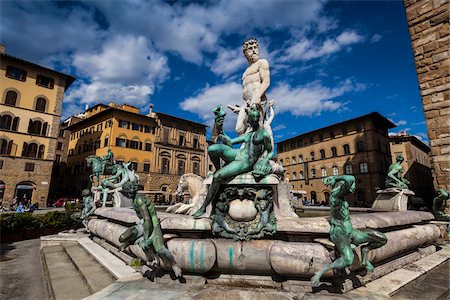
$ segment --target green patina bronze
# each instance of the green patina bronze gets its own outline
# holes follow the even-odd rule
[[[97,186],[100,185],[100,175],[114,175],[116,172],[116,164],[113,153],[109,147],[106,153],[101,159],[99,156],[93,155],[88,156],[86,159],[87,166],[91,168],[92,173],[89,177],[90,181],[93,181],[94,175],[97,179]]]
[[[446,211],[447,202],[450,198],[450,190],[440,189],[436,192],[436,196],[433,200],[433,205],[432,209],[436,219],[439,220],[443,221],[450,222],[450,214],[446,213],[445,209]]]
[[[353,248],[364,243],[368,243],[361,247],[362,258],[361,263],[369,272],[373,271],[374,267],[368,259],[368,254],[370,250],[383,246],[388,241],[384,233],[371,229],[358,230],[354,229],[351,223],[349,211],[349,206],[345,196],[355,191],[356,185],[354,176],[348,175],[343,176],[331,176],[323,179],[324,184],[333,188],[330,198],[330,203],[331,217],[330,238],[334,243],[337,251],[340,257],[332,263],[327,265],[312,277],[311,282],[313,286],[319,286],[322,275],[329,270],[334,269],[343,269],[352,265],[354,258]]]
[[[193,216],[197,218],[201,217],[205,212],[206,208],[217,196],[222,181],[230,180],[238,175],[252,172],[257,181],[267,175],[272,173],[272,168],[268,162],[274,155],[273,149],[271,143],[271,137],[264,128],[259,123],[260,117],[260,113],[257,108],[250,108],[248,111],[248,120],[251,127],[249,131],[234,139],[232,139],[224,133],[217,138],[225,144],[213,144],[208,149],[208,153],[217,171],[213,175],[213,180],[209,187],[206,199],[201,207]],[[232,145],[242,143],[244,145],[239,149],[232,148]],[[216,125],[218,117],[222,119],[218,121],[223,122],[223,117],[216,113]],[[225,161],[225,166],[221,167],[220,160]],[[268,154],[263,157],[264,153]]]
[[[96,206],[90,191],[89,189],[83,189],[82,192],[83,202],[84,206],[81,212],[76,212],[71,215],[71,218],[77,221],[82,221],[86,228],[87,228],[86,219],[91,215],[92,215],[96,208]]]
[[[122,192],[126,197],[134,199],[133,203],[133,207],[140,221],[135,225],[129,228],[120,236],[119,240],[122,244],[120,249],[123,250],[131,244],[139,245],[149,257],[155,257],[155,253],[163,260],[165,265],[171,267],[177,277],[181,277],[182,273],[180,268],[176,263],[171,253],[164,244],[163,234],[161,229],[160,222],[157,216],[153,203],[146,195],[137,193],[138,187],[138,181],[131,181],[129,180],[122,185]],[[159,264],[153,261],[153,265],[157,265]]]
[[[406,179],[402,177],[403,172],[403,168],[401,164],[404,160],[403,156],[399,155],[396,159],[396,162],[394,163],[389,167],[387,177],[385,181],[385,187],[388,188],[392,188],[409,189],[410,182]]]
[[[235,240],[247,240],[260,238],[264,236],[271,235],[276,232],[276,219],[273,210],[273,190],[268,187],[247,187],[243,188],[233,187],[227,187],[224,191],[219,194],[219,198],[215,207],[214,214],[211,218],[213,221],[212,229],[213,233],[225,238],[231,238]],[[246,221],[237,221],[232,219],[228,214],[230,202],[235,201],[241,201],[248,200],[253,202],[257,210],[257,214],[252,220]]]

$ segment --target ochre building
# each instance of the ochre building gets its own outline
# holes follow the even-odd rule
[[[146,191],[161,191],[171,193],[175,192],[180,176],[185,173],[195,173],[205,178],[207,168],[206,155],[206,125],[162,113],[152,112],[151,107],[148,115],[140,114],[138,108],[125,104],[120,106],[113,103],[108,105],[99,104],[87,110],[83,115],[84,119],[67,127],[70,132],[67,151],[68,155],[65,170],[65,182],[62,188],[69,196],[78,196],[82,189],[90,187],[89,177],[90,171],[87,167],[85,158],[91,155],[102,156],[107,153],[107,149],[111,148],[116,160],[126,162],[130,161],[140,177],[140,181]]]
[[[389,138],[392,157],[392,161],[396,161],[397,156],[402,155],[405,159],[402,164],[404,172],[403,176],[411,182],[410,189],[415,192],[416,196],[422,198],[425,202],[425,204],[431,208],[432,202],[434,195],[433,180],[429,155],[430,151],[430,148],[414,136],[406,134],[394,135],[390,135]]]
[[[19,201],[30,200],[34,203],[38,202],[42,206],[46,205],[57,144],[62,106],[65,91],[71,85],[75,78],[69,75],[64,74],[24,60],[5,53],[5,49],[3,45],[0,50],[1,71],[0,69],[0,90],[1,94],[0,109],[0,198],[4,199],[3,203],[7,208],[15,196]]]
[[[449,16],[450,5],[448,0],[436,0],[432,1],[426,0],[419,1],[413,0],[404,0],[414,56],[423,108],[425,115],[431,149],[432,168],[434,173],[435,183],[435,188],[450,189],[450,70],[450,31]]]
[[[306,191],[305,198],[315,204],[328,204],[331,189],[322,183],[324,176],[350,174],[356,177],[357,188],[354,194],[349,195],[349,204],[353,206],[371,206],[376,196],[376,190],[383,189],[387,170],[391,162],[391,156],[389,144],[388,129],[396,127],[393,123],[378,113],[375,112],[299,135],[277,143],[277,159],[286,169],[285,178],[291,183],[293,190]]]

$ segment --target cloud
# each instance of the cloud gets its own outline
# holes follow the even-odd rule
[[[295,116],[305,116],[318,115],[325,111],[335,111],[343,108],[343,103],[334,99],[354,91],[358,91],[364,88],[362,85],[355,83],[349,79],[339,83],[334,87],[330,87],[324,86],[321,82],[317,81],[302,86],[292,87],[286,83],[282,83],[270,90],[268,95],[270,99],[276,99],[275,108],[277,113],[289,112]]]
[[[379,34],[374,34],[370,40],[371,43],[375,43],[379,42],[382,38],[383,37]]]
[[[281,61],[285,61],[296,60],[306,61],[317,58],[330,55],[338,52],[344,49],[353,44],[361,43],[365,38],[353,30],[345,30],[338,35],[334,38],[328,38],[321,42],[318,40],[312,40],[304,37],[298,41],[291,44],[286,50],[285,56],[281,58]]]
[[[242,52],[241,47],[231,50],[224,49],[220,50],[218,55],[216,59],[212,62],[211,67],[211,71],[217,75],[228,76],[235,73],[239,69],[246,65],[246,60]]]
[[[236,120],[236,115],[230,111],[227,107],[228,104],[235,105],[235,104],[242,105],[242,86],[234,82],[217,85],[212,87],[207,86],[194,96],[184,100],[180,104],[180,106],[183,110],[191,112],[198,115],[207,124],[213,124],[214,119],[214,115],[211,110],[217,105],[221,104],[227,112],[227,115],[225,119],[224,128],[227,131],[231,130],[234,128]]]
[[[271,129],[274,131],[278,131],[286,128],[287,127],[283,124],[280,124]]]
[[[399,126],[403,126],[407,124],[409,123],[405,120],[394,121],[393,119],[389,118],[388,118],[391,122],[395,124],[395,125],[401,127]],[[389,113],[388,115],[390,115]],[[394,115],[395,117],[395,114]]]

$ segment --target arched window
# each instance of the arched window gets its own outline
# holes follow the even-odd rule
[[[296,164],[296,158],[294,155],[292,158],[292,164]]]
[[[0,139],[0,155],[9,155],[8,150],[8,141],[5,139]]]
[[[332,153],[332,156],[335,157],[337,156],[337,151],[336,147],[332,147],[331,149]]]
[[[368,166],[366,162],[361,162],[359,165],[360,173],[368,173]]]
[[[364,142],[362,141],[358,141],[356,145],[356,150],[357,152],[361,152],[365,151]]]
[[[25,141],[23,145],[22,155],[23,157],[36,158],[38,153],[38,147],[36,143],[33,143],[27,144]]]
[[[344,146],[343,144],[344,154],[348,155],[349,153],[350,155],[350,149],[348,144],[345,144]]]
[[[4,115],[0,117],[0,129],[12,130],[11,129],[12,121],[12,117],[9,115]]]
[[[314,160],[315,153],[314,152],[310,152],[311,161],[312,160]]]
[[[299,163],[303,163],[303,155],[299,155]]]
[[[39,148],[37,158],[42,158],[44,157],[45,147],[44,145],[40,145]]]
[[[292,179],[297,179],[297,173],[295,172],[293,172],[292,177]]]
[[[11,130],[13,131],[17,131],[20,119],[19,117],[15,117],[13,120]]]
[[[337,166],[333,166],[332,171],[333,169],[333,175],[336,175],[334,176],[339,175],[339,171]]]
[[[42,127],[42,123],[39,121],[38,120],[34,121],[30,120],[30,121],[28,129],[28,133],[32,134],[41,135]]]
[[[169,158],[165,157],[162,157],[161,162],[161,173],[165,174],[169,174],[169,170],[170,162]]]
[[[178,164],[177,169],[178,175],[183,175],[185,172],[185,160],[181,158],[178,158]]]
[[[35,109],[36,111],[45,112],[46,108],[46,102],[47,102],[45,98],[44,98],[41,97],[36,100],[36,104]]]
[[[346,163],[344,170],[345,168],[345,174],[349,175],[353,174],[352,167],[352,166],[349,162],[347,165]]]
[[[325,167],[321,168],[321,175],[322,177],[326,177],[327,176],[327,172]]]
[[[316,171],[313,167],[313,169],[311,169],[311,173],[313,178],[316,177]]]
[[[14,106],[16,106],[17,99],[18,95],[17,92],[13,91],[8,91],[6,94],[5,101],[3,102],[7,105]]]
[[[192,170],[192,172],[197,175],[200,175],[200,159],[197,157],[193,157],[192,160],[193,160],[192,167],[193,172]]]
[[[325,202],[328,206],[329,203],[330,193],[326,191],[325,190],[324,195]]]
[[[304,179],[304,172],[303,171],[299,171],[301,172],[299,173],[300,179]]]
[[[325,159],[325,151],[326,150],[322,149],[320,151],[320,157],[321,159]]]
[[[48,135],[47,134],[48,124],[47,122],[43,124],[42,127],[41,135],[44,136]]]
[[[283,159],[280,159],[279,163],[282,167],[284,164]]]

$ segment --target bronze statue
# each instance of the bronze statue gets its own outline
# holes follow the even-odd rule
[[[131,244],[135,244],[140,246],[148,256],[152,256],[153,251],[164,261],[166,265],[171,267],[177,277],[181,277],[182,273],[181,268],[177,265],[171,253],[164,244],[163,234],[161,228],[153,203],[145,194],[137,194],[138,186],[138,182],[127,181],[122,187],[122,192],[128,197],[134,199],[133,203],[133,207],[140,220],[139,223],[129,228],[120,236],[119,241],[122,243],[121,248],[122,251]]]
[[[450,214],[446,213],[445,211],[447,204],[447,202],[450,198],[450,190],[440,189],[439,189],[436,196],[433,200],[433,203],[432,210],[437,220],[441,220],[443,221],[450,222]]]
[[[116,164],[113,153],[109,147],[107,154],[100,158],[99,156],[93,155],[88,156],[85,160],[88,167],[90,167],[93,173],[89,177],[90,181],[92,182],[95,175],[97,182],[97,186],[100,185],[100,175],[114,175],[116,172]]]
[[[386,244],[387,239],[384,233],[371,229],[357,230],[353,228],[350,218],[349,207],[346,197],[349,193],[353,193],[356,189],[356,185],[354,176],[348,175],[343,176],[330,176],[323,179],[324,184],[333,188],[330,198],[331,222],[330,233],[330,238],[339,254],[341,256],[330,264],[325,265],[323,269],[316,273],[311,279],[312,285],[316,287],[320,285],[320,280],[323,274],[329,270],[334,269],[343,269],[353,264],[354,256],[352,246],[357,246],[364,243],[368,243],[361,247],[362,259],[361,263],[369,272],[373,272],[374,268],[368,258],[369,250],[378,248]]]
[[[409,189],[410,182],[406,179],[402,177],[403,169],[404,168],[400,165],[404,160],[403,156],[399,155],[396,159],[396,162],[392,164],[389,168],[386,180],[385,179],[385,184],[386,188],[392,188]]]

